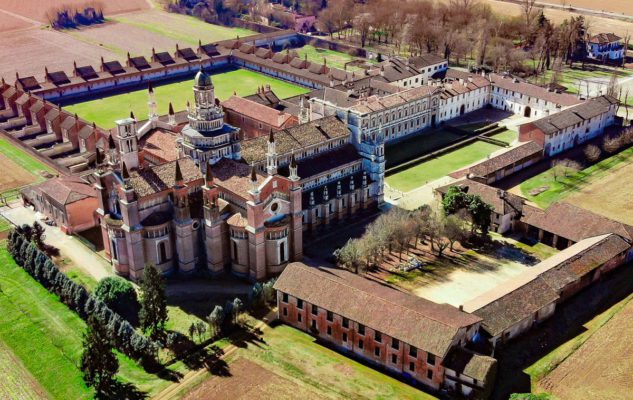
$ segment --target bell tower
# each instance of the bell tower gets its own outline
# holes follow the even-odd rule
[[[278,169],[277,160],[277,156],[276,147],[273,130],[272,131],[272,127],[269,134],[268,147],[266,155],[267,163],[267,171],[270,176],[277,174],[277,167]]]
[[[124,163],[128,169],[133,170],[138,169],[139,161],[137,131],[136,120],[133,113],[131,113],[129,118],[116,121],[117,137],[118,142],[119,160],[122,166]]]

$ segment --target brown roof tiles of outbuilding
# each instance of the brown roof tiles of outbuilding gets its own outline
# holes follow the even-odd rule
[[[188,158],[182,158],[182,159],[170,162],[153,167],[140,170],[132,171],[130,175],[129,183],[139,197],[146,196],[170,189],[175,185],[175,176],[176,162],[178,162],[184,179],[184,183],[188,184],[204,178],[192,159]]]

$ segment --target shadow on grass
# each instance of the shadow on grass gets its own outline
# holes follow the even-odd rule
[[[491,399],[507,399],[510,394],[530,392],[532,387],[536,383],[524,370],[538,362],[545,356],[563,344],[575,338],[587,330],[583,325],[628,296],[633,290],[633,269],[630,264],[621,267],[616,271],[570,299],[558,307],[553,317],[547,320],[523,336],[510,342],[503,347],[498,347],[496,356],[499,362],[499,370]],[[551,366],[542,372],[548,373],[556,367]]]
[[[121,399],[134,400],[139,400],[148,398],[147,393],[139,390],[134,384],[125,382],[121,382],[117,380],[103,393],[95,396],[95,399],[104,400],[117,400]]]

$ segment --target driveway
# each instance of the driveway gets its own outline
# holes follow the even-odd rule
[[[76,237],[64,234],[58,227],[49,226],[40,221],[45,229],[45,241],[46,243],[59,249],[62,256],[71,260],[79,268],[97,280],[97,281],[114,274],[111,264],[80,242]],[[33,210],[14,203],[13,208],[3,207],[0,212],[3,216],[15,225],[32,224],[36,219],[36,214]]]

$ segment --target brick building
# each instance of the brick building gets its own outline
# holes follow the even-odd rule
[[[260,136],[267,135],[271,130],[276,132],[296,125],[300,122],[297,117],[291,114],[278,110],[248,99],[234,95],[221,103],[225,115],[225,119],[227,123],[240,128],[242,139],[248,139]]]
[[[275,283],[279,318],[287,324],[312,334],[342,351],[415,381],[427,387],[437,390],[447,387],[445,359],[452,353],[461,351],[477,332],[481,319],[446,304],[437,304],[364,278],[344,270],[320,267],[310,267],[301,263],[291,263]],[[454,363],[451,370],[454,379],[474,390],[482,390],[492,380],[467,383],[468,379],[462,379],[463,370]],[[473,361],[485,363],[491,358],[477,355],[480,359]],[[495,365],[493,360],[487,365]]]

